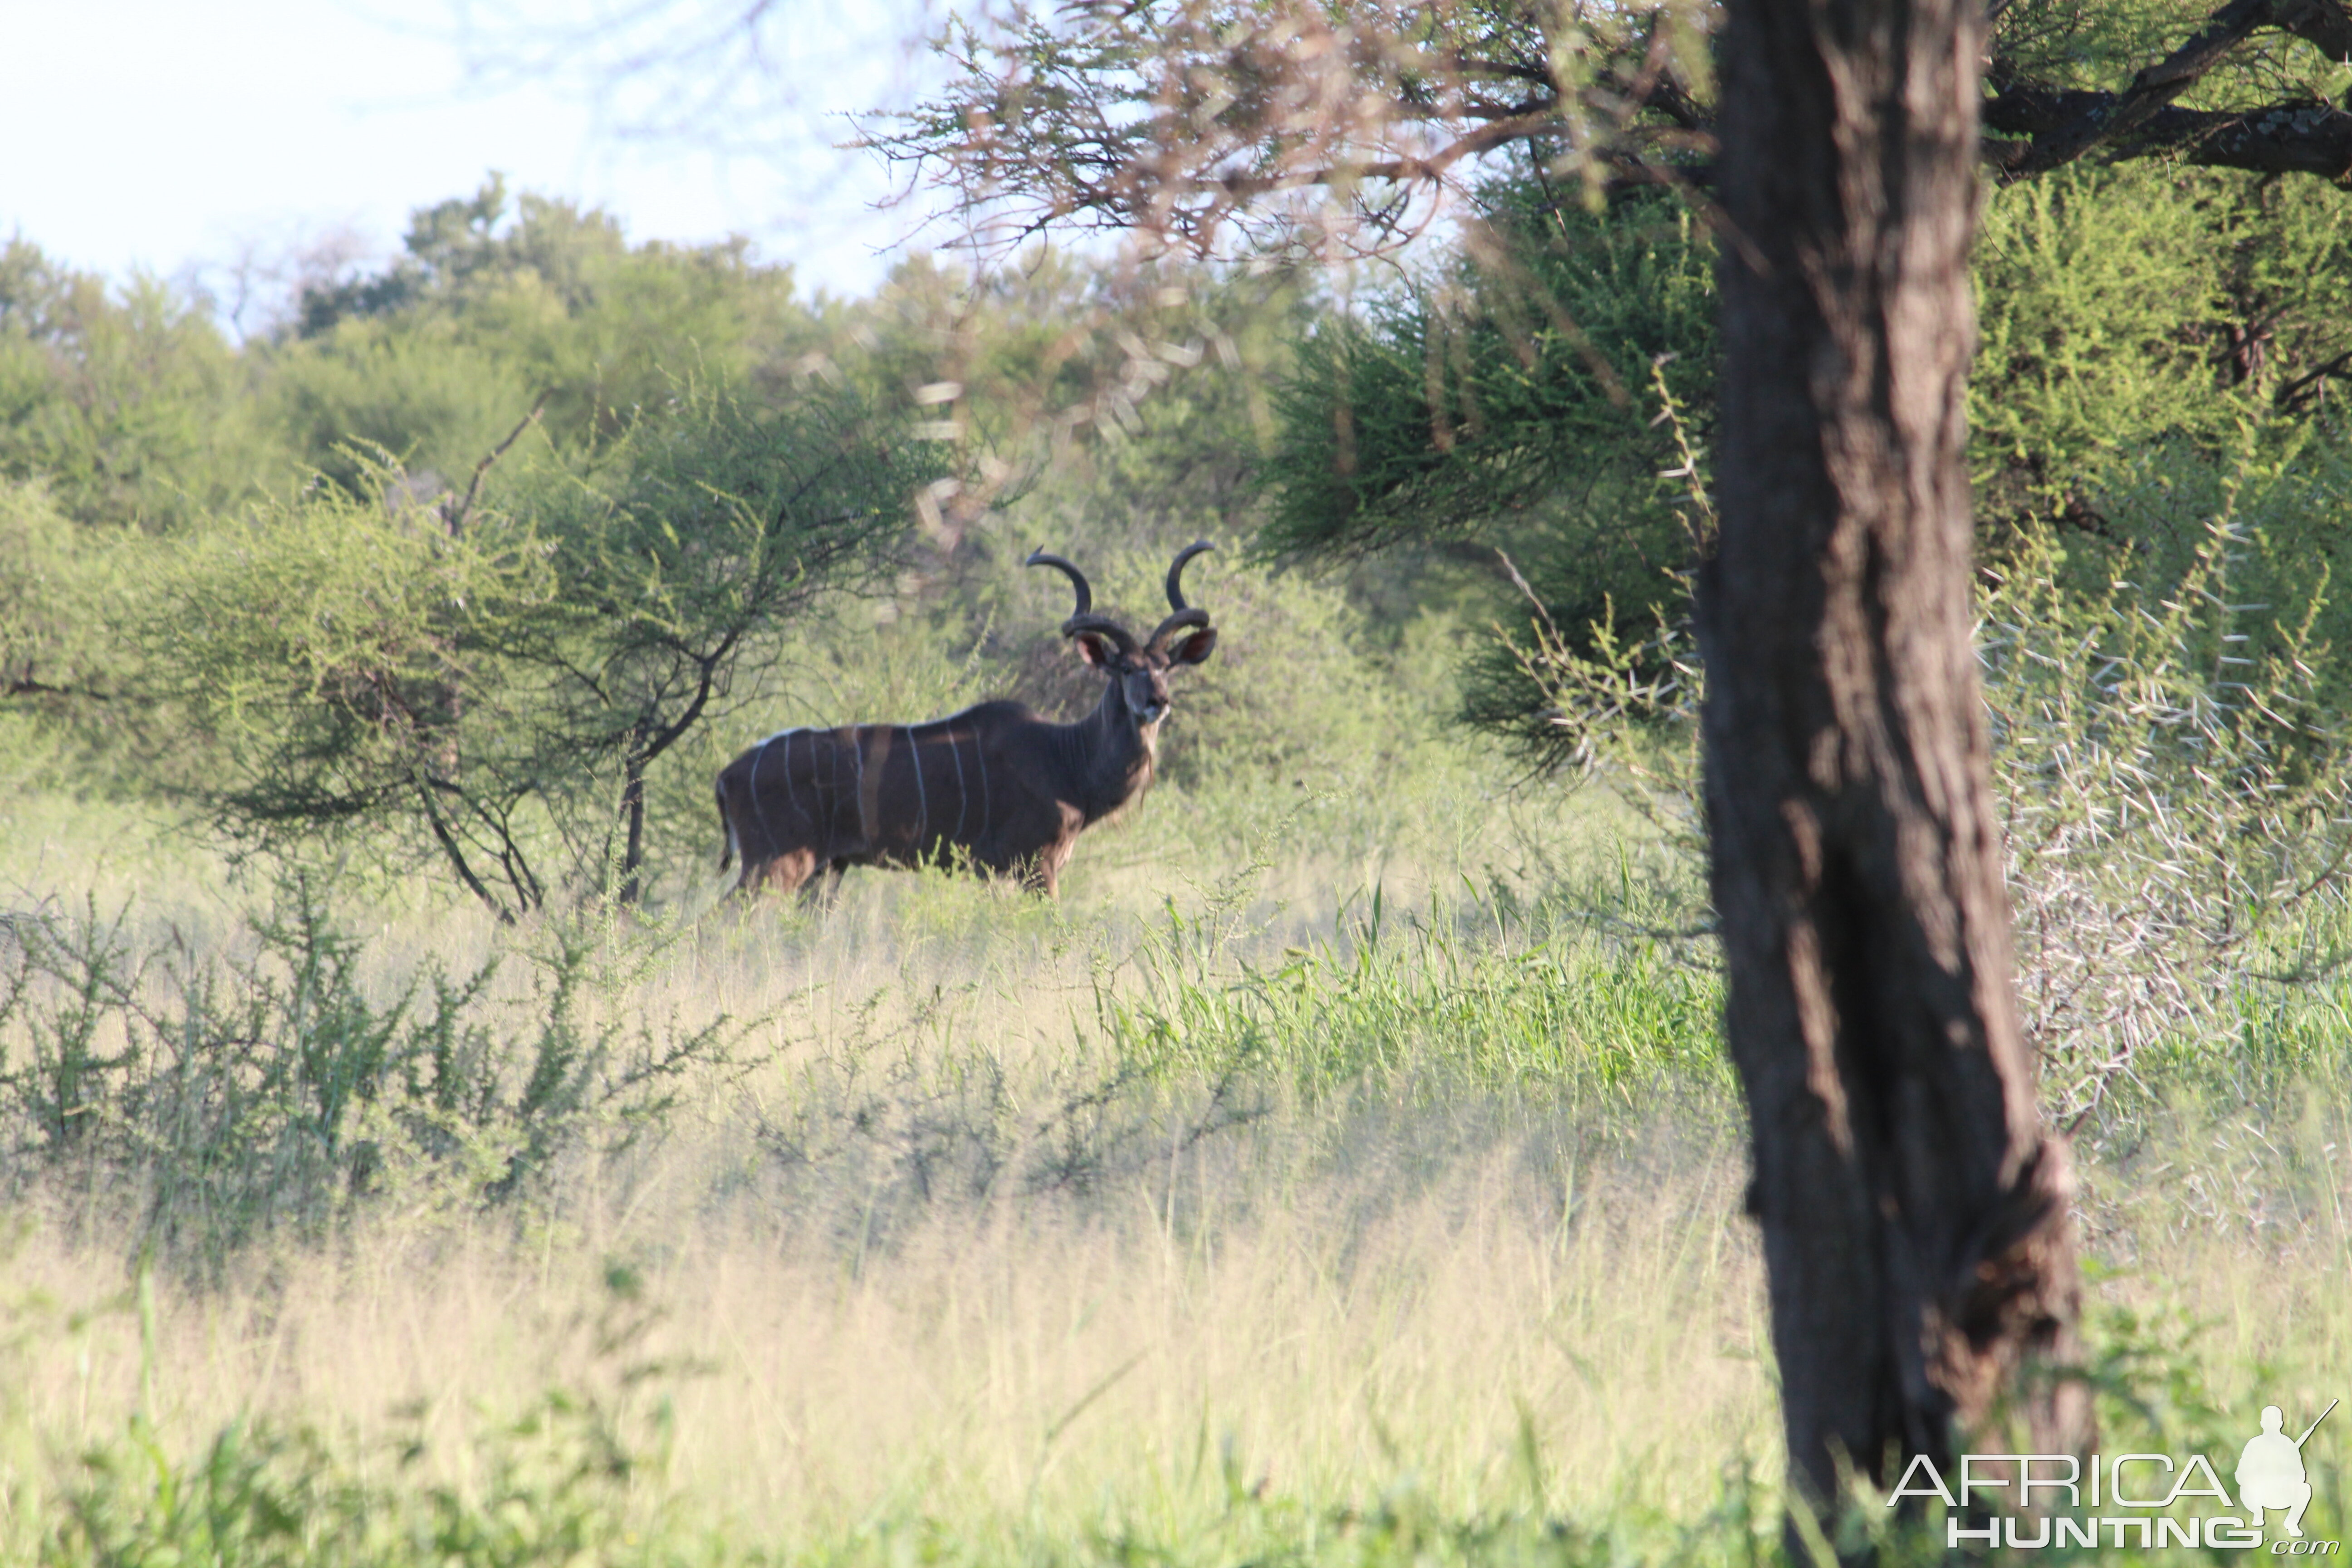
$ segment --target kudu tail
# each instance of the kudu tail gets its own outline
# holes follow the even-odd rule
[[[728,869],[733,861],[737,849],[735,830],[727,807],[723,779],[715,789],[716,802],[722,831],[722,846],[718,869],[722,872]]]

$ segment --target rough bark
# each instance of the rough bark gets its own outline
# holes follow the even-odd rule
[[[1966,261],[1975,212],[1981,6],[1973,0],[1732,0],[1726,31],[1721,200],[1738,239],[1721,247],[1726,347],[1719,463],[1720,549],[1701,575],[1699,617],[1710,687],[1705,720],[1713,886],[1727,958],[1727,1039],[1750,1107],[1754,1171],[1749,1204],[1762,1232],[1792,1478],[1819,1502],[1832,1500],[1841,1463],[1885,1485],[1912,1454],[1948,1458],[1956,1432],[2018,1393],[2044,1452],[2072,1448],[2087,1436],[2084,1396],[2071,1382],[2016,1376],[2070,1356],[2077,1296],[2064,1146],[2043,1131],[2012,995],[2011,933],[1971,631],[1963,395],[1974,331]]]

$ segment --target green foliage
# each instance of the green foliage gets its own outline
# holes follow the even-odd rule
[[[341,444],[367,440],[454,481],[535,398],[545,395],[549,428],[561,444],[615,435],[671,400],[682,375],[728,384],[816,344],[814,321],[793,298],[790,271],[755,264],[742,242],[699,247],[628,244],[617,219],[528,193],[512,201],[496,175],[473,196],[443,202],[415,214],[400,258],[381,272],[313,289],[301,299],[295,339],[280,347],[273,379],[308,462],[331,468]]]
[[[541,455],[502,489],[499,505],[416,504],[381,455],[352,454],[368,481],[364,497],[318,485],[189,540],[149,606],[143,639],[157,651],[155,693],[223,743],[223,774],[199,792],[232,836],[276,852],[359,840],[396,858],[433,859],[502,918],[540,907],[560,879],[634,897],[644,859],[645,772],[782,654],[782,634],[823,590],[856,586],[889,567],[908,532],[915,493],[942,473],[942,449],[872,414],[854,394],[814,386],[770,405],[688,383],[665,421],[646,421],[583,463]]]
[[[0,253],[0,479],[43,481],[64,511],[79,522],[167,529],[247,493],[277,455],[268,431],[251,417],[245,395],[246,370],[202,306],[152,278],[139,277],[117,292],[97,277],[63,268],[23,239],[11,239]]]
[[[143,277],[119,289],[56,264],[23,239],[0,253],[0,479],[39,479],[75,521],[175,530],[309,471],[324,472],[357,492],[368,479],[349,447],[390,451],[411,474],[460,481],[485,449],[541,396],[551,432],[565,444],[614,436],[669,402],[679,375],[734,384],[819,347],[818,321],[794,297],[789,270],[758,265],[740,242],[711,247],[632,246],[611,216],[529,194],[512,201],[495,177],[476,195],[419,211],[401,258],[381,272],[312,286],[286,333],[232,345],[199,298]]]
[[[1679,614],[1678,572],[1707,538],[1679,482],[1705,459],[1715,359],[1710,244],[1663,195],[1622,199],[1596,212],[1565,207],[1537,182],[1494,185],[1487,223],[1423,286],[1320,324],[1277,391],[1278,437],[1261,473],[1270,496],[1261,549],[1325,563],[1386,550],[1414,559],[1503,548],[1521,575],[1509,590],[1493,578],[1485,603],[1504,635],[1464,667],[1464,717],[1547,764],[1563,758],[1561,726],[1511,645],[1549,639],[1643,683],[1667,677],[1656,617]],[[2247,444],[2329,474],[2344,462],[2343,382],[2352,371],[2352,239],[2336,195],[2310,181],[2252,186],[2239,176],[2128,164],[2075,168],[1995,192],[1976,257],[1981,348],[1970,385],[1971,457],[1989,552],[1997,555],[2051,521],[2084,534],[2080,552],[2137,578],[2139,550],[2179,563],[2164,525],[2123,497],[2150,464],[2232,463]],[[2263,558],[2292,573],[2333,549],[2325,526],[2264,535]],[[2305,518],[2326,518],[2332,493],[2313,493]],[[1649,363],[1672,353],[1654,385]]]
[[[543,1414],[483,1437],[492,1473],[478,1493],[446,1486],[372,1484],[352,1477],[309,1438],[232,1426],[193,1459],[177,1463],[142,1429],[87,1457],[68,1521],[41,1546],[39,1568],[232,1568],[322,1564],[329,1568],[563,1568],[583,1561],[626,1565],[770,1564],[803,1560],[703,1531],[635,1478],[632,1450],[614,1447],[601,1411],[557,1393]],[[1404,1477],[1382,1496],[1331,1506],[1251,1482],[1231,1447],[1224,1456],[1224,1507],[1172,1533],[1156,1508],[1107,1515],[1075,1533],[1032,1520],[961,1520],[923,1511],[879,1517],[841,1540],[824,1542],[821,1561],[848,1566],[918,1561],[950,1568],[1029,1564],[1087,1568],[1145,1562],[1202,1565],[1236,1560],[1350,1568],[1506,1564],[1517,1568],[1597,1568],[1623,1561],[1638,1542],[1694,1563],[1755,1564],[1774,1513],[1769,1490],[1745,1475],[1727,1479],[1717,1517],[1697,1530],[1634,1518],[1590,1524],[1554,1513],[1539,1500],[1516,1508],[1463,1512]]]
[[[592,1363],[577,1381],[548,1390],[526,1408],[504,1418],[476,1409],[467,1447],[478,1463],[459,1483],[430,1474],[425,1407],[414,1407],[389,1443],[388,1463],[352,1462],[316,1430],[242,1419],[219,1429],[191,1456],[174,1454],[156,1419],[142,1410],[120,1436],[91,1446],[71,1464],[32,1560],[50,1568],[400,1568],[406,1564],[562,1568],[583,1562],[656,1564],[716,1555],[717,1541],[697,1542],[663,1483],[671,1405],[644,1392],[648,1382],[683,1370],[646,1353],[644,1342],[657,1315],[641,1301],[642,1285],[625,1266],[606,1268],[606,1297],[585,1328]],[[143,1271],[137,1289],[152,1311],[152,1284]]]
[[[1985,516],[1999,522],[2041,514],[2116,538],[2134,538],[2093,497],[2111,475],[2171,442],[2217,455],[2236,448],[2242,428],[2270,429],[2281,441],[2315,429],[2341,437],[2342,391],[2329,417],[2326,366],[2341,377],[2352,347],[2352,240],[2338,195],[2302,183],[2257,188],[2228,176],[2131,166],[2073,170],[2000,190],[1989,204],[1977,255],[1980,349],[1970,387],[1972,463]]]
[[[1997,26],[1998,50],[2004,63],[2034,79],[2083,90],[2107,89],[2191,33],[2211,9],[2196,0],[2111,0],[2094,5],[2076,0],[2018,0],[2000,13]]]
[[[1992,32],[1990,86],[1997,91],[2024,81],[2054,90],[2114,90],[2145,67],[2169,56],[2203,31],[2215,8],[2201,0],[2015,0],[1997,13]],[[2212,63],[2177,100],[2188,108],[2242,110],[2286,103],[2314,103],[2340,99],[2352,75],[2308,43],[2283,33],[2263,28]]]
[[[1185,1060],[1214,1084],[1242,1069],[1271,1079],[1311,1101],[1336,1095],[1406,1093],[1433,1104],[1500,1088],[1519,1089],[1579,1110],[1675,1082],[1709,1081],[1720,1073],[1714,1030],[1722,1002],[1715,977],[1659,943],[1600,941],[1559,910],[1524,910],[1503,901],[1433,924],[1416,911],[1389,911],[1379,890],[1340,921],[1340,937],[1287,950],[1278,964],[1241,963],[1237,975],[1202,971],[1217,948],[1215,927],[1170,912],[1165,928],[1148,934],[1136,960],[1144,985],[1134,997],[1097,990],[1098,1025],[1135,1059]]]
[[[2280,458],[2252,452],[2218,463],[2184,447],[2145,457],[2130,485],[2097,493],[2140,547],[2109,552],[2045,530],[2025,538],[1980,590],[1982,681],[1992,721],[1994,791],[2003,806],[2025,1025],[2061,1120],[2080,1121],[2164,1059],[2175,1083],[2213,1079],[2239,1099],[2277,1097],[2311,1074],[2333,1079],[2341,1047],[2316,1047],[2301,1018],[2332,1016],[2340,945],[2352,796],[2352,738],[2342,697],[2347,674],[2322,629],[2341,616],[2330,595],[2336,542],[2325,521],[2344,504],[2341,469],[2312,471],[2307,442]],[[1696,732],[1704,683],[1681,616],[1662,616],[1645,643],[1573,642],[1548,627],[1513,651],[1545,701],[1554,752],[1583,773],[1603,776],[1696,866],[1703,856]]]
[[[143,612],[137,640],[155,651],[146,695],[187,715],[189,731],[221,759],[198,787],[228,828],[261,846],[346,826],[364,831],[419,816],[418,828],[447,834],[451,807],[509,824],[529,795],[499,777],[442,786],[464,723],[485,716],[465,701],[481,685],[468,638],[551,601],[557,584],[528,529],[488,525],[453,538],[436,513],[399,501],[387,481],[380,498],[355,499],[339,487],[319,486],[264,504],[245,519],[218,522],[180,542]]]
[[[1486,571],[1483,615],[1524,630],[1541,618],[1580,646],[1595,634],[1631,639],[1679,595],[1673,574],[1689,562],[1695,541],[1675,485],[1658,480],[1676,454],[1647,396],[1653,382],[1705,425],[1717,358],[1712,248],[1687,212],[1662,193],[1589,210],[1561,203],[1542,184],[1524,181],[1490,189],[1485,223],[1453,268],[1413,292],[1376,300],[1362,319],[1331,318],[1301,347],[1297,367],[1277,390],[1280,437],[1261,474],[1271,494],[1258,548],[1278,555],[1330,561],[1383,550],[1446,551],[1473,561],[1503,550],[1533,601],[1495,595],[1503,574]],[[1506,648],[1491,646],[1464,670],[1464,717],[1543,757],[1550,742],[1537,694]]]
[[[0,481],[0,700],[63,694],[87,677],[93,639],[91,633],[92,596],[87,590],[85,563],[75,548],[74,526],[39,481]]]
[[[1711,253],[1679,205],[1663,196],[1622,201],[1596,213],[1558,204],[1532,184],[1500,184],[1489,195],[1482,238],[1453,268],[1415,290],[1373,300],[1362,320],[1334,317],[1300,347],[1298,364],[1277,392],[1281,437],[1263,469],[1272,502],[1260,544],[1274,554],[1331,557],[1429,540],[1510,541],[1536,530],[1574,539],[1577,547],[1639,559],[1675,558],[1672,528],[1642,510],[1642,479],[1667,451],[1639,395],[1661,356],[1678,396],[1703,397],[1711,386],[1715,332]]]
[[[353,321],[338,325],[328,338],[285,353],[273,369],[268,394],[296,450],[310,456],[318,471],[354,498],[368,493],[377,454],[391,454],[421,489],[440,489],[459,481],[532,405],[534,391],[527,369],[506,353],[466,341],[445,321]]]
[[[864,385],[916,402],[967,448],[979,480],[972,491],[1003,506],[1021,499],[1028,510],[1081,511],[1057,537],[1065,545],[1139,543],[1174,548],[1243,506],[1263,435],[1272,426],[1264,381],[1315,313],[1297,278],[1176,264],[1092,264],[1042,247],[1005,268],[974,277],[919,258],[898,266],[873,300],[834,312],[824,365]]]
[[[2324,560],[2288,573],[2258,531],[2283,473],[2252,460],[2229,473],[2186,562],[2140,559],[2141,578],[2074,589],[2046,543],[2022,557],[1984,597],[1986,684],[1996,739],[1996,784],[2006,805],[2025,1012],[2062,1116],[2081,1116],[2160,1051],[2224,1068],[2236,1093],[2280,1092],[2284,1082],[2250,1082],[2233,1041],[2270,983],[2308,984],[2329,962],[2312,949],[2328,925],[2313,918],[2341,899],[2352,809],[2352,741],[2341,705],[2342,674],[2314,630],[2329,605],[2330,574]]]

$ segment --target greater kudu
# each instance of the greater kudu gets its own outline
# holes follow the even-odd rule
[[[1093,613],[1090,585],[1076,564],[1039,549],[1024,563],[1065,572],[1075,586],[1076,607],[1061,627],[1085,663],[1107,677],[1102,698],[1089,716],[1067,725],[1048,721],[1015,700],[991,700],[931,722],[782,731],[740,754],[719,774],[715,793],[727,841],[719,868],[740,858],[740,890],[766,886],[828,894],[849,866],[964,865],[980,873],[1013,876],[1052,896],[1081,831],[1137,800],[1152,780],[1160,724],[1170,709],[1169,674],[1175,666],[1202,664],[1218,637],[1204,610],[1185,605],[1181,578],[1187,562],[1213,546],[1201,541],[1177,553],[1165,579],[1171,612],[1142,645],[1119,623]]]

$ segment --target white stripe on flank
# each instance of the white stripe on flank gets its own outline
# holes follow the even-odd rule
[[[763,830],[768,832],[772,849],[777,845],[774,836],[766,824],[763,806],[759,805],[757,795],[757,774],[766,749],[781,740],[785,742],[784,764],[786,771],[788,797],[796,814],[814,824],[814,816],[800,805],[791,766],[791,737],[810,732],[806,727],[794,726],[777,731],[758,744],[751,773],[755,807],[761,816]]]
[[[831,795],[829,816],[824,828],[828,845],[840,837],[839,808],[840,787],[839,768],[843,749],[840,731],[829,731],[827,736],[830,768],[828,781]]]
[[[768,858],[772,859],[779,849],[778,840],[765,816],[757,784],[758,773],[767,748],[776,737],[772,736],[754,751],[749,779],[749,794],[768,846]],[[789,770],[789,746],[786,762]]]

